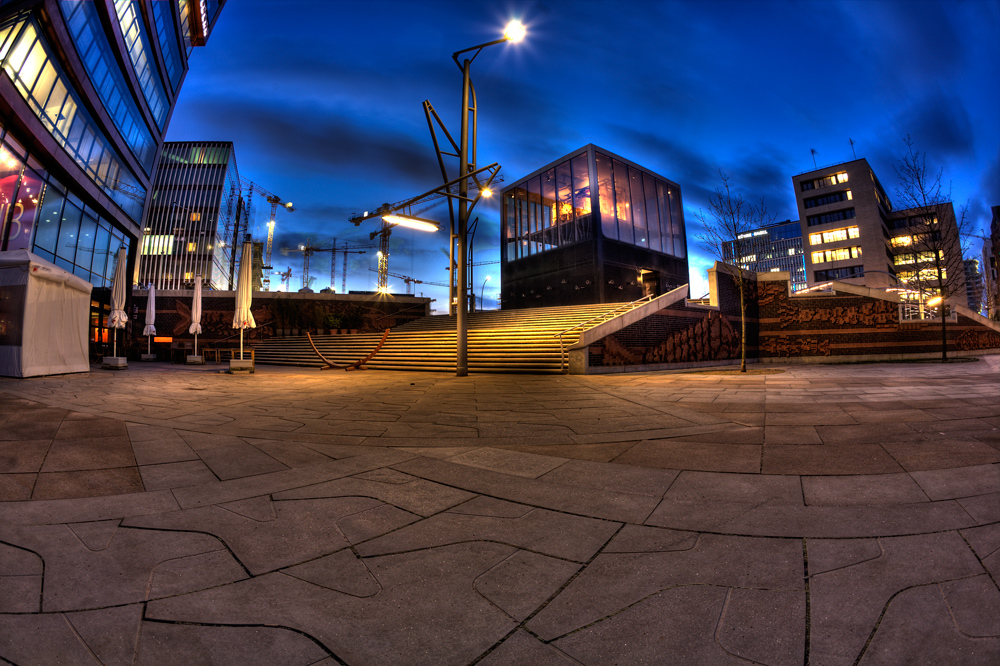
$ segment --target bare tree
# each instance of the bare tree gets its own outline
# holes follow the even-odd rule
[[[752,204],[744,200],[742,196],[731,191],[728,175],[720,171],[722,186],[714,191],[708,202],[708,216],[701,210],[696,216],[704,230],[697,238],[703,249],[728,266],[728,271],[739,295],[741,327],[741,374],[746,372],[746,349],[747,345],[746,322],[747,303],[751,296],[749,282],[754,282],[766,248],[761,239],[763,235],[754,235],[754,231],[772,220],[767,214],[767,210],[763,199],[757,204]]]
[[[933,173],[928,170],[925,153],[915,150],[913,141],[908,135],[904,140],[906,151],[894,167],[899,181],[896,191],[896,227],[906,227],[907,234],[894,237],[894,244],[904,249],[897,252],[898,272],[907,275],[906,283],[920,291],[922,301],[928,295],[935,294],[940,298],[941,344],[941,361],[947,361],[947,305],[949,300],[958,295],[964,296],[966,291],[964,256],[968,248],[970,236],[967,220],[967,205],[961,208],[957,217],[952,204],[950,187],[945,189],[942,182],[943,169]]]

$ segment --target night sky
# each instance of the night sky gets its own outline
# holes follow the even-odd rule
[[[529,30],[524,42],[490,47],[471,66],[479,102],[479,166],[499,161],[507,184],[588,143],[595,143],[679,183],[684,200],[693,298],[706,293],[705,270],[713,261],[698,247],[696,215],[726,171],[734,188],[750,199],[764,198],[775,220],[797,219],[791,176],[813,168],[812,148],[819,167],[852,159],[866,157],[892,198],[897,184],[894,169],[907,134],[952,187],[956,209],[968,202],[970,218],[981,231],[989,225],[989,206],[1000,204],[1000,8],[997,0],[765,2],[481,2],[229,0],[206,47],[196,49],[168,130],[168,141],[233,140],[240,173],[297,206],[293,214],[279,211],[272,262],[276,270],[293,267],[292,290],[301,287],[301,255],[283,256],[280,248],[345,241],[368,242],[376,220],[356,228],[346,220],[353,214],[417,195],[440,184],[440,175],[421,103],[429,99],[455,137],[459,130],[461,75],[450,54],[498,38],[509,19],[520,19]],[[438,235],[400,229],[393,231],[389,270],[429,281],[447,282],[447,206],[443,203],[422,215],[445,223]],[[495,199],[476,205],[475,261],[499,260],[499,212]],[[348,290],[374,290],[375,250],[349,259]],[[476,267],[476,292],[487,274],[486,307],[495,307],[500,265]],[[330,254],[313,256],[314,290],[329,286]],[[434,310],[446,311],[447,289],[417,284],[414,290],[436,299]],[[254,236],[264,239],[269,207],[258,198]],[[392,292],[406,293],[402,280],[389,278]]]

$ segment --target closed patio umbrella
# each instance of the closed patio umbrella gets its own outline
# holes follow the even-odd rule
[[[119,248],[116,266],[113,277],[111,291],[111,311],[106,323],[106,328],[115,329],[123,329],[127,321],[127,316],[124,310],[126,297],[125,271],[126,257],[126,251],[124,247]],[[116,347],[117,339],[116,331],[113,335],[114,340],[113,347],[113,355],[118,356]]]
[[[156,314],[155,311],[155,288],[151,282],[147,287],[148,291],[145,318],[145,326],[142,334],[147,336],[147,354],[151,354],[151,336],[156,336],[155,321]]]
[[[194,352],[194,356],[197,356],[197,337],[202,331],[201,321],[202,311],[202,279],[199,274],[196,279],[192,301],[191,314],[191,323],[189,327],[189,333],[195,335]]]
[[[236,298],[236,305],[233,322],[233,328],[240,328],[240,360],[243,360],[243,330],[247,328],[255,328],[256,324],[250,309],[252,301],[252,244],[249,239],[244,241],[238,276]]]

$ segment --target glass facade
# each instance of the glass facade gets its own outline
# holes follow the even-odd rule
[[[792,292],[807,288],[801,227],[799,222],[787,221],[770,226],[749,230],[734,241],[723,243],[723,260],[727,263],[741,265],[743,268],[761,273],[784,271],[789,272]]]
[[[166,142],[163,148],[152,190],[152,198],[140,256],[139,279],[140,284],[152,283],[159,289],[181,289],[190,286],[196,275],[202,275],[206,288],[226,290],[232,288],[233,264],[233,248],[240,248],[238,222],[242,215],[240,180],[232,144],[227,142]]]
[[[169,109],[169,104],[164,87],[154,64],[153,52],[137,0],[115,0],[115,7],[125,45],[135,73],[149,108],[161,131],[165,124]]]
[[[131,246],[130,238],[67,189],[63,184],[43,170],[34,158],[0,126],[0,219],[3,223],[2,250],[26,249],[90,282],[96,287],[108,287],[114,272],[118,248],[123,246],[128,250]]]
[[[0,63],[28,105],[62,147],[87,174],[129,217],[138,222],[141,218],[146,191],[130,172],[85,108],[70,82],[51,55],[51,49],[41,36],[34,19],[22,16],[0,28]]]
[[[592,234],[592,207],[596,204],[600,212],[600,233],[605,239],[623,242],[681,258],[685,257],[684,227],[676,187],[640,169],[613,158],[603,152],[595,151],[597,190],[592,192],[588,153],[584,152],[560,163],[506,191],[503,204],[505,261],[512,261],[590,239]]]
[[[171,13],[171,3],[161,0],[150,3],[158,42],[172,90],[176,93],[180,85],[183,69],[179,45],[179,39],[173,17]]]
[[[61,0],[60,7],[79,55],[96,90],[105,108],[136,158],[144,168],[147,174],[151,173],[155,157],[156,144],[143,117],[129,91],[121,70],[117,63],[102,26],[94,3],[80,0]]]
[[[587,155],[585,154],[561,163],[508,192],[504,206],[506,223],[505,230],[507,254],[508,260],[518,259],[590,238],[590,178],[587,172]]]
[[[601,212],[601,231],[605,238],[635,245],[681,258],[686,256],[684,232],[679,196],[675,186],[635,167],[628,165],[597,150],[596,159],[598,178],[598,205]]]

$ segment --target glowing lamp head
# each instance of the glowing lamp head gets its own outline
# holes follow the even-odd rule
[[[382,258],[383,254],[381,251],[378,251],[377,253],[377,257],[380,258]]]
[[[493,194],[492,190],[489,188],[484,188],[481,193],[484,198],[488,198],[492,196]]]
[[[491,280],[491,276],[489,275],[488,274],[485,278],[484,282],[487,282]]]
[[[520,21],[513,20],[505,27],[504,37],[509,41],[515,43],[522,41],[526,34],[526,30],[524,26]]]
[[[932,307],[939,305],[943,299],[940,295],[931,298],[926,301],[925,305]]]
[[[423,219],[410,216],[394,215],[384,215],[383,220],[387,223],[393,224],[409,228],[430,232],[437,232],[440,228],[439,224],[433,221]]]

